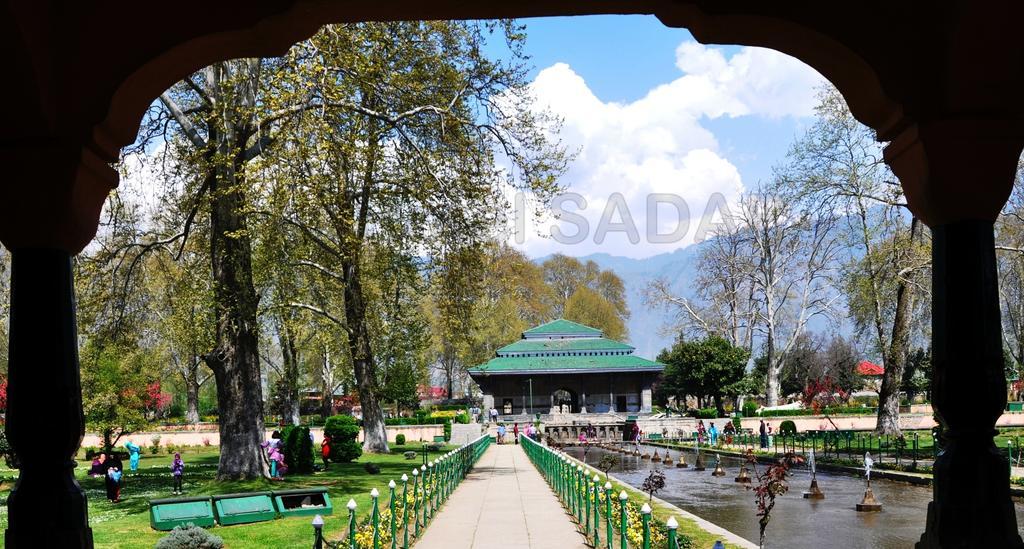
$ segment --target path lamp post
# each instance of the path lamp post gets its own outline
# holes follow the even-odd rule
[[[389,503],[390,515],[391,537],[391,549],[397,549],[397,518],[395,513],[396,505],[396,489],[397,485],[393,479],[390,480],[388,485],[390,492],[390,499]]]
[[[613,540],[612,493],[612,486],[610,482],[606,481],[604,488],[606,499],[606,523],[607,527],[606,532],[606,549],[612,549]]]
[[[600,482],[600,477],[596,472],[593,478],[592,490],[594,498],[593,506],[594,524],[594,546],[595,548],[600,546],[600,519],[599,504]]]
[[[624,489],[619,493],[620,509],[620,549],[628,549],[627,536],[628,520],[626,507],[628,496]]]
[[[651,549],[650,534],[650,519],[652,510],[648,503],[645,502],[641,509],[642,531],[642,549]]]
[[[408,549],[409,545],[409,536],[408,513],[409,508],[407,500],[408,476],[407,474],[403,474],[401,478],[403,485],[402,499],[403,519],[403,530],[404,534],[403,549]]]
[[[373,531],[373,549],[380,549],[379,528],[379,504],[378,506],[379,491],[375,488],[373,488],[370,493],[372,500],[371,520]]]
[[[666,527],[668,528],[668,549],[678,549],[677,532],[678,527],[678,523],[673,515],[666,523]]]
[[[356,522],[355,513],[357,505],[353,498],[346,504],[349,511],[349,541],[350,549],[357,549],[356,538]]]
[[[313,549],[323,549],[323,539],[322,530],[324,521],[321,515],[318,514],[313,517],[312,524],[313,525],[315,538],[314,539]]]
[[[413,519],[415,530],[414,535],[418,538],[420,529],[419,514],[418,480],[419,474],[419,468],[414,468],[412,472],[414,485],[413,494],[414,504]]]

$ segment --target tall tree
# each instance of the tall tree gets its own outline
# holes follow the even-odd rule
[[[364,450],[385,453],[388,449],[378,396],[380,388],[365,276],[365,255],[372,242],[386,239],[402,255],[423,254],[436,261],[482,242],[502,210],[501,188],[507,184],[532,192],[545,202],[556,189],[555,180],[567,161],[561,148],[547,140],[553,121],[535,110],[525,90],[525,71],[521,65],[522,29],[504,22],[414,22],[329,26],[297,49],[298,67],[287,86],[307,91],[316,109],[304,111],[298,130],[289,134],[287,145],[279,150],[276,161],[299,200],[284,217],[309,244],[310,253],[295,262],[315,275],[327,306],[301,302],[292,304],[322,316],[343,331],[363,412]],[[487,37],[494,32],[504,38],[514,54],[510,63],[487,59],[482,50]],[[512,169],[501,169],[494,158],[499,154]]]
[[[880,146],[875,140],[873,131],[859,123],[851,114],[843,98],[833,87],[822,89],[816,109],[816,121],[792,147],[785,177],[818,200],[835,201],[845,213],[842,234],[845,244],[851,251],[843,271],[851,315],[860,333],[868,335],[885,366],[880,395],[877,430],[880,434],[899,435],[899,394],[906,358],[913,340],[914,320],[922,306],[916,298],[923,293],[930,256],[921,223],[908,210],[900,187],[883,161]]]
[[[603,270],[593,261],[582,262],[575,258],[560,254],[555,254],[541,264],[545,281],[550,289],[547,297],[550,301],[550,308],[554,315],[603,329],[608,337],[615,339],[624,339],[628,336],[625,323],[630,314],[626,301],[624,283],[612,270]]]
[[[692,341],[679,340],[670,348],[659,354],[658,361],[667,364],[660,383],[660,392],[675,397],[678,403],[684,401],[687,395],[694,396],[701,400],[707,397],[711,398],[720,416],[725,416],[723,397],[729,395],[731,387],[743,379],[749,353],[744,349],[733,346],[729,341],[719,336],[711,335],[702,340]]]

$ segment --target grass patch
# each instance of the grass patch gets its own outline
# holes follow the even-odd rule
[[[381,505],[388,502],[388,481],[395,479],[401,491],[400,476],[411,472],[422,460],[405,460],[402,452],[422,450],[421,444],[404,446],[392,446],[390,455],[365,454],[353,463],[331,465],[327,471],[306,475],[289,476],[283,481],[256,480],[219,482],[214,479],[219,456],[217,447],[200,447],[179,449],[187,466],[183,484],[187,497],[241,492],[323,487],[327,488],[335,508],[333,515],[325,516],[324,532],[328,539],[341,538],[347,525],[347,511],[344,506],[350,498],[356,499],[359,517],[369,514],[371,499],[369,492],[375,486],[381,493]],[[142,458],[138,473],[127,471],[123,480],[122,501],[116,505],[105,500],[103,479],[86,476],[91,461],[79,460],[75,473],[89,500],[89,519],[96,547],[124,548],[153,547],[166,533],[152,530],[149,523],[149,500],[170,497],[173,483],[169,468],[173,456],[164,454],[145,454]],[[211,532],[223,538],[226,547],[299,547],[312,545],[311,517],[292,517],[268,522],[212,528]],[[6,499],[13,482],[0,483],[0,522],[4,529],[7,524]],[[362,467],[370,461],[380,467],[380,474],[370,475]],[[456,447],[448,446],[430,454],[431,459]],[[16,475],[16,471],[0,468],[0,477]]]

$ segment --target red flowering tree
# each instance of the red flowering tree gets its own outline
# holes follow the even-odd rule
[[[142,398],[146,417],[150,419],[155,419],[160,417],[166,412],[172,400],[172,395],[161,391],[161,382],[158,380],[147,384],[145,392]]]
[[[5,377],[4,379],[0,380],[0,412],[6,412],[7,396],[8,381]]]
[[[847,401],[850,395],[830,376],[809,380],[803,392],[802,399],[804,406],[811,408],[818,414],[823,415],[832,425],[835,430],[840,430],[829,415],[829,410]]]

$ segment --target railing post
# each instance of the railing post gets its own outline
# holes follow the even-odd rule
[[[624,489],[619,493],[620,509],[620,549],[628,549],[627,534],[628,525],[627,504],[628,496]]]
[[[403,485],[402,499],[403,519],[403,533],[404,537],[403,544],[403,549],[409,549],[409,528],[408,517],[409,507],[407,495],[408,475],[404,473],[401,478]]]
[[[678,549],[678,545],[677,534],[678,523],[674,516],[670,517],[666,523],[666,527],[668,528],[668,549]]]
[[[371,520],[373,532],[373,549],[380,549],[379,518],[379,504],[378,506],[379,491],[375,488],[373,488],[370,493],[372,499]]]
[[[642,531],[642,549],[651,549],[650,522],[651,512],[652,510],[648,503],[645,502],[641,509]]]
[[[419,507],[418,485],[419,473],[419,468],[413,468],[412,472],[414,485],[413,494],[413,498],[414,502],[413,507],[414,536],[418,539],[420,532]]]
[[[594,547],[596,548],[600,546],[600,516],[599,507],[600,479],[599,475],[596,472],[593,478],[592,491],[594,500],[593,503],[594,527]]]
[[[607,480],[604,486],[606,501],[606,549],[612,549],[613,539],[613,527],[612,504],[612,484]]]
[[[390,492],[389,508],[390,510],[391,549],[397,549],[397,525],[396,506],[395,502],[396,498],[396,489],[397,485],[393,479],[390,480],[388,485]]]
[[[578,523],[582,524],[584,522],[582,514],[583,510],[583,503],[581,495],[581,479],[583,476],[583,469],[581,465],[577,465],[575,477],[574,492],[577,503],[576,512],[576,516]]]
[[[350,499],[346,506],[349,510],[349,541],[350,549],[357,549],[356,540],[356,522],[355,513],[357,505],[354,499]]]
[[[582,478],[582,485],[584,501],[584,514],[585,538],[588,538],[590,534],[590,481],[589,470],[584,470]]]

